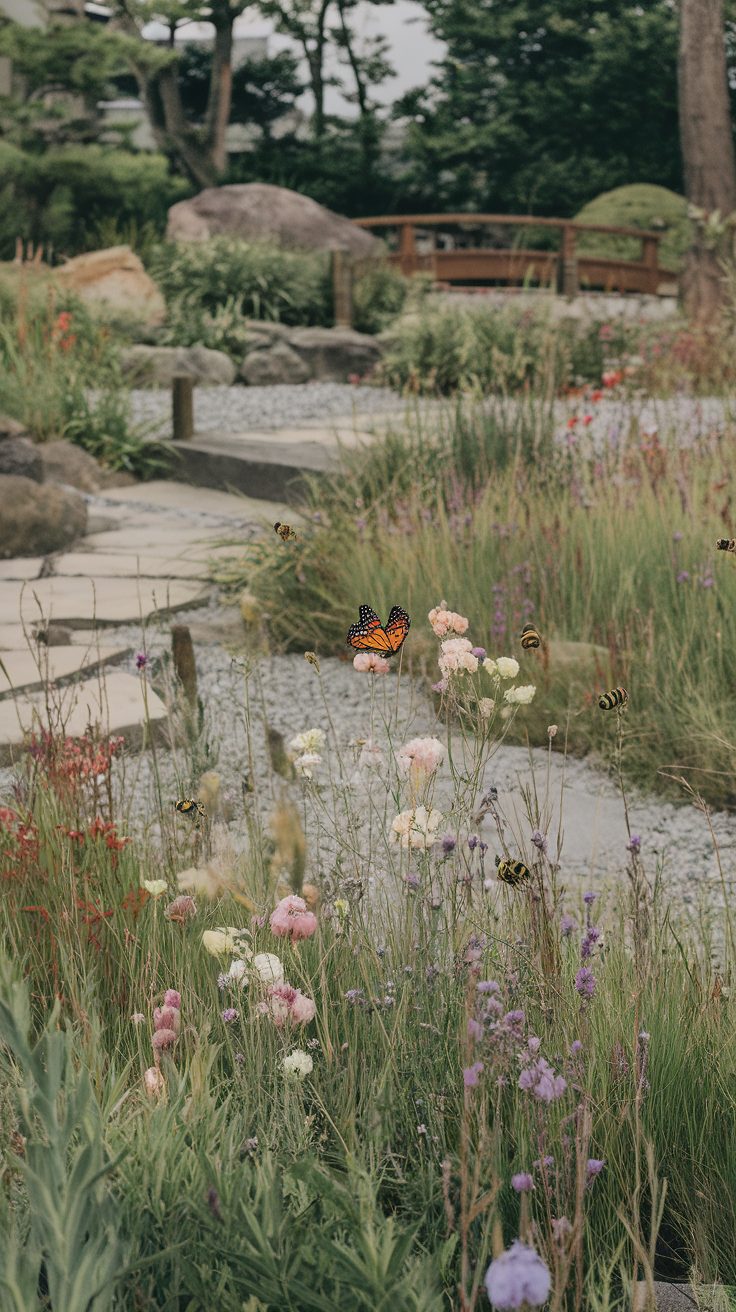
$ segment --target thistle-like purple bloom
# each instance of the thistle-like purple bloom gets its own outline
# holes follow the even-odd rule
[[[471,649],[471,654],[475,656],[479,661],[483,661],[486,657],[487,653],[483,647],[475,647]]]
[[[586,906],[591,906],[597,898],[598,894],[594,892],[590,891],[583,894],[583,900]]]
[[[149,663],[149,656],[143,651],[138,651],[135,658],[136,669],[140,672],[144,670]]]
[[[540,830],[535,829],[531,836],[531,841],[541,852],[546,853],[547,851],[547,838]]]
[[[477,835],[471,835],[467,841],[468,848],[473,851],[479,846],[480,840]]]
[[[457,841],[455,837],[447,833],[441,840],[441,847],[444,854],[448,855],[455,849]]]
[[[636,855],[640,854],[641,842],[641,836],[632,834],[626,849]]]
[[[592,956],[594,947],[597,945],[601,937],[601,931],[595,926],[589,925],[581,942],[581,948],[580,950],[581,960],[586,961]]]
[[[471,1017],[468,1019],[467,1028],[468,1037],[474,1041],[480,1040],[483,1036],[483,1026],[475,1019]]]
[[[582,1049],[582,1043],[578,1038],[571,1043],[570,1048],[570,1055],[573,1056],[577,1055]]]
[[[488,994],[500,992],[500,986],[498,982],[494,980],[478,981],[475,989],[480,993]]]
[[[512,1175],[511,1180],[511,1184],[514,1190],[518,1193],[530,1192],[535,1187],[533,1178],[531,1174],[527,1172],[523,1172]]]
[[[555,1074],[553,1068],[543,1058],[539,1058],[532,1066],[528,1067],[521,1072],[519,1079],[519,1088],[531,1092],[534,1097],[548,1104],[562,1096],[567,1088],[567,1083],[563,1076]]]
[[[476,1062],[471,1067],[463,1069],[463,1079],[465,1088],[477,1087],[479,1081],[479,1077],[484,1069],[483,1062]]]
[[[586,1163],[586,1178],[588,1183],[598,1176],[602,1170],[605,1164],[605,1160],[595,1159],[588,1159]]]
[[[689,581],[690,577],[689,571],[685,570],[680,570],[676,576],[676,582],[679,584],[684,582]]]
[[[502,1312],[508,1309],[517,1309],[525,1306],[534,1308],[542,1306],[547,1300],[551,1285],[550,1273],[543,1259],[530,1247],[517,1239],[511,1247],[491,1262],[484,1279],[485,1287],[491,1304]]]
[[[569,938],[576,927],[576,922],[574,917],[566,913],[561,917],[560,926],[560,930],[562,937]]]
[[[225,1023],[229,1023],[235,1021],[238,1017],[238,1011],[233,1008],[228,1008],[222,1011],[222,1018]]]
[[[589,967],[581,966],[576,975],[575,980],[575,990],[584,998],[592,998],[596,987],[596,979]]]

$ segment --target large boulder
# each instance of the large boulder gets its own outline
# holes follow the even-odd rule
[[[236,373],[235,365],[225,353],[198,345],[190,348],[137,345],[120,351],[120,359],[124,377],[131,386],[169,387],[176,374],[189,374],[197,385],[230,385],[235,381]]]
[[[42,462],[38,447],[26,437],[8,437],[0,441],[0,475],[15,475],[27,478],[37,482],[42,481],[43,475]]]
[[[381,244],[373,235],[307,197],[288,189],[267,184],[252,183],[228,185],[206,189],[190,199],[179,202],[169,209],[166,235],[169,240],[202,241],[222,235],[249,241],[272,240],[285,247],[318,250],[347,249],[356,257],[367,257],[380,253]]]
[[[155,283],[146,272],[140,259],[129,246],[120,246],[82,254],[73,258],[56,271],[56,276],[62,285],[72,291],[91,308],[103,308],[108,314],[149,326],[159,326],[165,321],[166,309],[164,298]]]
[[[240,376],[245,383],[251,385],[298,384],[308,381],[312,375],[309,367],[295,351],[285,342],[276,341],[274,345],[261,349],[252,350],[245,358],[240,369]]]
[[[44,481],[65,485],[90,494],[96,493],[105,488],[130,485],[136,481],[132,476],[124,472],[105,469],[94,457],[80,447],[66,440],[58,440],[45,443],[37,448],[42,468]]]
[[[87,505],[79,493],[53,485],[39,484],[25,477],[0,474],[0,503],[2,510],[0,517],[0,559],[16,556],[39,556],[66,548],[85,532],[87,520]]]
[[[347,382],[351,375],[363,376],[373,369],[381,357],[381,348],[375,337],[349,329],[339,328],[306,328],[293,330],[288,337],[288,347],[299,356],[308,367],[312,378],[329,381]]]

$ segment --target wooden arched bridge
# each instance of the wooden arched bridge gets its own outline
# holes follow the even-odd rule
[[[387,231],[390,261],[406,275],[426,271],[437,283],[471,290],[483,284],[535,284],[554,287],[568,297],[582,289],[657,294],[661,282],[671,282],[673,275],[658,267],[659,232],[629,227],[584,224],[561,219],[526,216],[456,213],[383,216],[355,220],[362,228]],[[639,260],[605,258],[579,250],[578,239],[589,232],[636,239],[640,244]],[[549,229],[561,233],[555,249],[531,249],[520,244],[526,237],[541,243],[542,232],[546,240]],[[504,249],[498,244],[503,229],[514,229],[518,240]],[[477,244],[490,231],[493,236],[492,244]]]

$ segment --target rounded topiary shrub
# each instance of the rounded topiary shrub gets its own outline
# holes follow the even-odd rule
[[[634,227],[662,232],[662,239],[659,245],[658,260],[663,269],[676,273],[681,270],[684,254],[691,242],[691,225],[687,215],[687,202],[685,198],[661,186],[648,184],[631,184],[600,194],[581,209],[574,217],[576,222]],[[613,259],[638,259],[640,251],[640,243],[633,239],[600,233],[579,237],[578,245],[580,253]]]

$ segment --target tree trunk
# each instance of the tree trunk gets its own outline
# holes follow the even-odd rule
[[[233,18],[229,12],[216,25],[207,109],[205,119],[205,136],[214,169],[219,174],[223,174],[227,166],[227,154],[225,136],[230,117],[232,93]]]
[[[723,219],[736,211],[736,167],[727,81],[723,0],[680,0],[680,34],[678,76],[680,131],[686,193],[689,203],[707,215],[718,209]],[[704,327],[718,318],[723,303],[723,277],[721,261],[725,252],[723,241],[706,240],[705,224],[696,220],[693,244],[687,256],[682,282],[684,308],[694,323]]]

